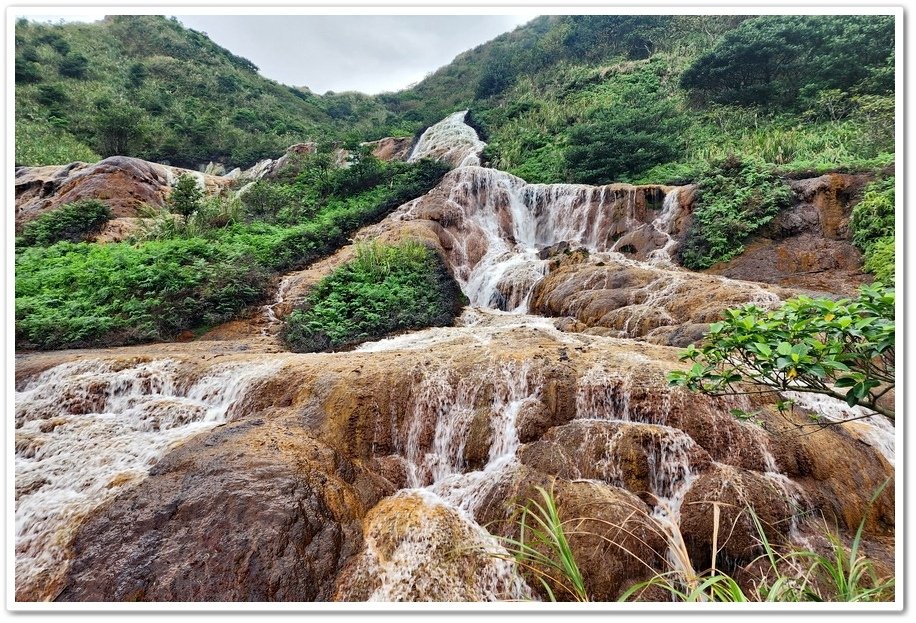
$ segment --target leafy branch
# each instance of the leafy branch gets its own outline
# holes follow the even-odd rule
[[[704,342],[698,347],[692,344],[681,355],[681,360],[694,362],[690,370],[670,372],[670,384],[713,395],[738,395],[787,391],[821,394],[844,400],[850,407],[863,406],[894,421],[894,411],[881,403],[881,399],[895,387],[895,326],[894,315],[895,291],[878,284],[861,287],[858,298],[833,301],[802,296],[789,300],[778,310],[766,311],[752,305],[726,311],[724,320],[712,324]],[[749,382],[763,388],[749,389],[743,384]]]

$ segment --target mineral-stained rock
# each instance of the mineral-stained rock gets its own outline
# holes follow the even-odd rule
[[[385,482],[348,461],[297,425],[294,417],[247,420],[222,427],[187,444],[159,463],[144,482],[97,511],[84,525],[73,545],[75,558],[58,601],[225,601],[308,601],[329,599],[335,576],[360,541],[360,521],[366,510],[391,491]]]
[[[145,204],[161,208],[177,178],[184,174],[193,175],[208,193],[216,194],[231,184],[233,180],[123,156],[112,156],[92,165],[79,162],[61,166],[17,167],[15,175],[16,219],[17,228],[40,215],[65,204],[84,199],[97,199],[108,205],[114,218],[140,216],[138,209]]]
[[[476,514],[478,522],[487,526],[491,532],[516,540],[520,538],[519,511],[527,505],[533,512],[537,512],[532,502],[545,505],[538,487],[553,494],[572,552],[581,572],[589,594],[594,601],[614,601],[623,589],[636,581],[647,579],[649,567],[661,568],[664,564],[657,556],[665,551],[665,537],[660,525],[651,517],[649,508],[639,498],[624,490],[596,481],[573,481],[554,477],[522,465],[493,486]],[[553,582],[549,582],[560,600],[571,600],[574,596]],[[546,598],[536,574],[529,571],[525,574],[531,584]],[[529,534],[524,541],[546,554],[557,556],[536,543]],[[528,525],[536,527],[536,523],[529,518]]]
[[[743,279],[851,296],[861,284],[870,282],[871,277],[863,272],[861,252],[850,243],[851,233],[849,225],[852,210],[869,178],[863,175],[829,174],[818,177],[791,181],[791,186],[800,202],[778,214],[757,236],[745,246],[745,251],[734,259],[711,266],[706,272],[736,279]]]
[[[402,161],[406,161],[410,154],[414,141],[413,137],[386,137],[379,140],[363,143],[364,146],[368,146],[371,150],[372,155],[381,160],[388,161],[395,160]]]
[[[532,312],[551,316],[572,317],[586,327],[602,327],[616,331],[620,336],[648,338],[651,342],[682,346],[695,340],[708,323],[718,320],[725,309],[752,302],[762,306],[774,306],[793,294],[789,290],[747,282],[731,281],[675,269],[607,260],[600,262],[562,262],[534,286],[531,302]]]
[[[772,540],[789,534],[794,516],[802,511],[779,480],[757,472],[728,466],[720,466],[698,477],[685,496],[681,509],[680,529],[694,567],[699,570],[710,568],[713,551],[716,547],[718,568],[733,568],[734,563],[747,563],[762,552],[760,535],[751,515],[751,510],[756,514],[767,538]],[[715,506],[719,509],[718,525],[715,516]]]

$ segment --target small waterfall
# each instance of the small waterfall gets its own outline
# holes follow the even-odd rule
[[[651,225],[653,229],[665,235],[666,241],[662,248],[651,251],[647,256],[650,263],[668,266],[673,265],[671,254],[678,241],[672,237],[672,230],[680,210],[680,188],[674,188],[665,196],[661,212]]]
[[[84,516],[126,487],[139,482],[168,449],[191,436],[230,419],[254,382],[280,369],[276,362],[222,364],[194,380],[193,372],[177,361],[165,359],[139,363],[85,360],[62,364],[39,374],[16,393],[16,587],[21,590],[45,574],[64,573],[69,542]]]
[[[409,155],[408,162],[412,162],[423,158],[430,158],[447,162],[455,167],[477,166],[481,164],[480,156],[487,143],[480,140],[475,130],[464,122],[468,111],[464,110],[452,114],[425,130]]]
[[[840,422],[853,418],[863,418],[840,425],[848,432],[865,443],[877,449],[891,465],[895,465],[895,448],[896,428],[888,419],[863,407],[850,407],[844,402],[833,397],[815,393],[785,391],[783,395],[799,406],[819,415],[832,422]]]
[[[484,572],[475,576],[472,585],[482,599],[532,599],[532,595],[504,547],[475,521],[474,512],[501,476],[509,472],[516,466],[515,456],[520,444],[516,428],[517,417],[525,406],[539,399],[543,378],[526,363],[504,363],[485,368],[474,374],[456,379],[451,370],[444,368],[423,372],[415,385],[413,407],[399,453],[408,461],[408,488],[400,491],[392,499],[418,499],[426,512],[446,513],[451,526],[457,524],[461,533],[462,550],[485,554]],[[453,581],[449,565],[441,566],[441,526],[434,521],[426,521],[418,531],[414,530],[399,539],[395,555],[380,556],[370,537],[360,559],[362,571],[380,579],[381,585],[370,595],[370,600],[430,599],[429,595],[451,595],[449,587]],[[469,470],[464,454],[475,424],[489,428],[487,459],[482,469]],[[436,579],[436,587],[422,589],[429,579]],[[485,389],[492,389],[489,396],[483,393]]]
[[[513,460],[520,444],[516,428],[517,417],[525,406],[539,400],[543,380],[539,372],[533,371],[529,362],[518,364],[502,364],[484,369],[480,373],[456,379],[451,369],[443,368],[423,372],[413,391],[412,410],[399,452],[408,461],[408,485],[413,488],[427,487],[436,492],[444,499],[470,512],[487,493],[480,488],[491,479],[492,474],[506,468]],[[469,472],[465,452],[474,428],[475,443],[487,445],[487,460],[482,469]],[[468,496],[463,493],[469,483],[476,494]],[[482,391],[492,387],[492,393],[487,400]]]

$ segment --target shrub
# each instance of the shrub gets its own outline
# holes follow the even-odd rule
[[[107,205],[97,200],[84,200],[66,204],[41,216],[24,226],[22,234],[16,241],[17,247],[38,246],[46,246],[61,241],[80,242],[99,232],[111,217],[111,212]]]
[[[23,58],[17,57],[15,61],[15,80],[16,84],[28,84],[41,81],[42,77],[42,72],[38,64]]]
[[[282,338],[292,351],[305,352],[347,348],[367,340],[377,339],[396,331],[448,325],[454,320],[459,294],[456,286],[436,253],[418,242],[405,241],[393,246],[369,243],[358,246],[356,259],[341,267],[317,284],[307,298],[303,308],[295,311],[287,318]]]
[[[681,260],[684,266],[694,269],[706,268],[717,262],[726,261],[740,254],[744,250],[743,243],[762,227],[770,222],[780,209],[788,205],[792,197],[791,189],[761,161],[748,159],[742,160],[733,155],[722,160],[712,162],[698,179],[698,192],[690,228],[687,233]]]
[[[177,180],[171,191],[167,201],[167,205],[171,212],[182,215],[186,220],[194,213],[200,209],[203,192],[199,186],[195,177],[189,174],[183,174]]]
[[[866,254],[865,259],[864,267],[866,271],[873,274],[876,280],[882,283],[893,285],[896,280],[895,249],[895,236],[889,236],[878,240],[873,243]]]
[[[853,242],[864,254],[866,270],[875,275],[876,280],[892,285],[895,281],[895,256],[894,252],[895,216],[895,177],[890,177],[873,182],[866,187],[863,198],[853,209],[851,221]]]
[[[748,392],[737,383],[748,382],[759,386],[758,393],[788,391],[816,393],[844,400],[851,406],[861,405],[893,420],[895,412],[880,403],[880,399],[895,387],[895,291],[876,284],[861,287],[859,298],[852,300],[813,299],[803,296],[792,299],[775,311],[764,311],[751,304],[738,309],[727,310],[723,320],[712,324],[699,349],[692,345],[680,355],[682,360],[694,362],[690,370],[670,372],[669,379],[672,384],[714,395],[736,395]]]
[[[59,64],[59,73],[65,77],[77,79],[81,79],[86,77],[88,66],[88,59],[84,56],[80,54],[71,54],[62,58]]]

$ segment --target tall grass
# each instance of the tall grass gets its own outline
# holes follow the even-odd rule
[[[575,601],[584,602],[590,601],[585,585],[583,576],[578,566],[566,535],[564,523],[560,518],[554,495],[541,487],[537,487],[542,501],[530,500],[528,505],[521,507],[519,519],[520,534],[518,539],[506,538],[502,539],[504,545],[521,567],[529,571],[538,579],[551,601],[557,601],[557,596],[552,585],[561,591],[560,596],[571,598]]]
[[[753,521],[762,553],[743,568],[756,570],[753,578],[740,584],[736,577],[716,567],[716,560],[721,547],[718,536],[727,532],[720,524],[720,503],[715,503],[713,517],[712,566],[700,572],[694,568],[677,522],[652,520],[669,545],[667,557],[653,551],[657,558],[667,561],[667,569],[655,570],[647,561],[641,560],[652,577],[632,586],[619,596],[618,601],[638,600],[651,589],[661,589],[678,602],[868,602],[893,600],[895,581],[893,577],[881,577],[870,560],[862,552],[862,539],[866,518],[861,522],[849,547],[824,524],[823,531],[829,546],[823,553],[789,544],[777,545],[767,537],[761,520],[752,508],[743,509]],[[591,602],[585,583],[585,577],[578,565],[568,537],[579,533],[566,527],[583,519],[561,520],[553,493],[539,487],[540,500],[530,499],[519,513],[519,538],[502,538],[503,544],[514,557],[518,565],[536,577],[551,600],[562,598]],[[632,535],[625,527],[596,518],[587,518],[588,522],[608,525]],[[872,498],[872,503],[883,490],[885,483]],[[604,535],[593,535],[609,541]]]

